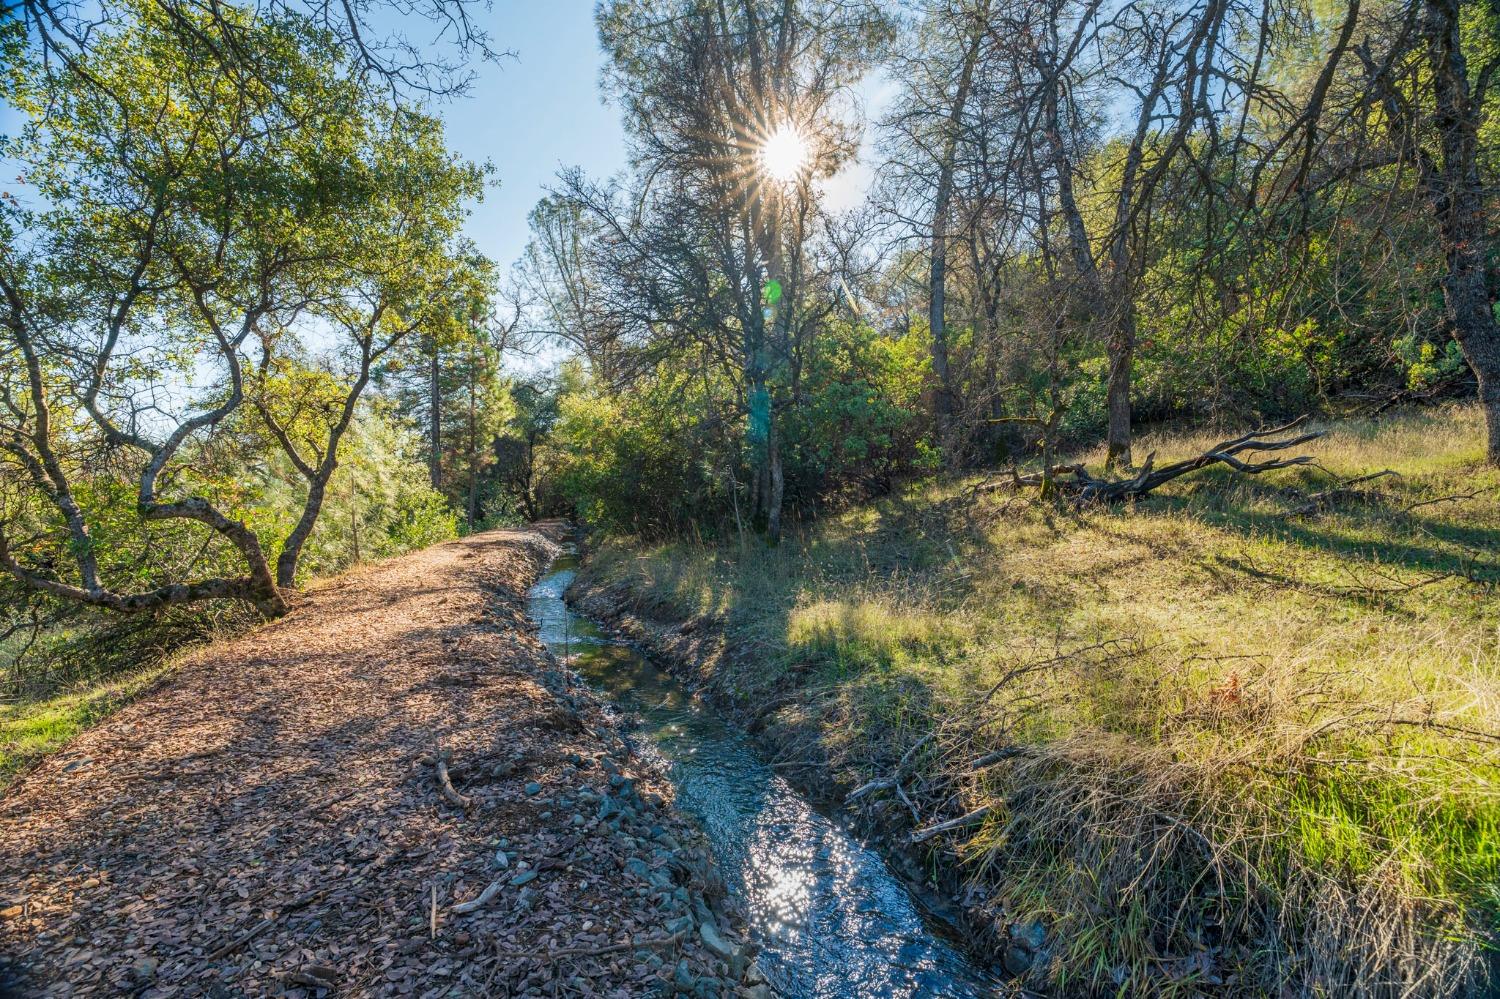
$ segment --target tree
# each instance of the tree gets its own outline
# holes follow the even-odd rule
[[[1398,7],[1396,23],[1388,27],[1387,51],[1379,56],[1369,40],[1356,49],[1368,91],[1376,97],[1394,160],[1416,171],[1416,185],[1436,225],[1445,268],[1441,284],[1446,321],[1476,379],[1486,422],[1486,454],[1489,464],[1500,465],[1500,328],[1495,311],[1500,289],[1489,251],[1491,232],[1479,137],[1491,84],[1500,65],[1500,19],[1492,9],[1479,11],[1481,29],[1487,36],[1488,57],[1476,71],[1470,69],[1465,42],[1464,5],[1458,0],[1409,0]]]
[[[213,36],[183,31],[182,13],[142,3],[124,26],[100,33],[59,70],[28,56],[7,66],[2,96],[32,118],[5,153],[24,164],[40,205],[6,205],[0,267],[3,442],[11,501],[0,525],[0,564],[23,584],[61,598],[127,612],[210,598],[245,599],[267,615],[281,614],[302,546],[313,527],[345,433],[374,361],[409,331],[428,291],[445,279],[444,242],[461,218],[461,201],[478,190],[478,172],[443,152],[437,123],[408,111],[392,111],[352,74],[333,37],[302,19],[263,20],[229,7],[196,16],[231,24],[259,75],[233,73],[209,51]],[[186,521],[202,525],[237,554],[240,574],[158,579],[141,589],[102,566],[91,520],[110,515],[97,468],[133,476],[140,522]],[[233,505],[236,488],[201,461],[217,447],[239,448],[247,400],[309,482],[305,504],[272,573],[264,541]],[[296,374],[304,342],[329,328],[342,331],[353,375],[341,385]],[[299,394],[312,389],[322,416],[310,418]],[[258,347],[261,362],[247,379],[247,356]]]
[[[853,153],[855,134],[843,101],[889,29],[876,5],[787,0],[741,0],[735,4],[692,0],[617,1],[599,8],[600,34],[610,61],[606,84],[624,110],[639,184],[625,209],[621,192],[569,178],[566,192],[599,221],[609,274],[622,297],[620,314],[656,333],[705,342],[737,379],[751,460],[751,506],[773,544],[780,536],[785,483],[778,411],[797,400],[800,341],[813,326],[810,247],[819,222],[817,179],[829,175]],[[767,155],[779,148],[781,163],[769,165]]]
[[[932,369],[937,382],[933,400],[934,423],[951,461],[955,459],[953,434],[958,392],[950,358],[947,306],[950,245],[964,233],[955,233],[952,219],[959,154],[967,154],[970,143],[964,142],[976,72],[980,72],[990,13],[989,0],[939,0],[923,9],[911,33],[916,43],[908,55],[895,57],[903,92],[886,126],[891,130],[891,160],[901,168],[905,179],[930,190],[930,210],[927,307]]]

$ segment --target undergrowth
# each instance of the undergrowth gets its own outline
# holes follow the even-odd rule
[[[772,704],[794,689],[836,774],[851,787],[881,777],[896,779],[910,806],[886,790],[867,798],[892,821],[923,825],[972,814],[965,826],[925,841],[971,878],[970,899],[989,914],[1001,947],[1009,927],[1040,919],[1049,932],[1030,976],[1067,992],[1185,994],[1439,995],[1481,991],[1500,916],[1500,473],[1483,466],[1479,412],[1461,407],[1340,424],[1309,448],[1320,464],[1248,477],[1215,468],[1182,478],[1135,506],[1061,511],[978,478],[917,484],[889,499],[808,526],[779,547],[606,544],[588,570],[597,581],[626,585],[642,612],[721,625],[731,644],[711,682],[746,705]],[[1212,444],[1207,435],[1140,440],[1167,461]],[[1299,513],[1312,496],[1384,468],[1398,473],[1352,486],[1322,508]]]

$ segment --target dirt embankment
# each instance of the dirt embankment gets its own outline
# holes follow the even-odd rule
[[[569,995],[735,994],[750,955],[698,833],[671,812],[667,782],[635,763],[596,700],[565,682],[525,617],[525,591],[556,552],[556,528],[485,533],[349,573],[313,588],[285,619],[196,654],[155,690],[14,783],[0,800],[0,962],[0,990],[29,995]]]

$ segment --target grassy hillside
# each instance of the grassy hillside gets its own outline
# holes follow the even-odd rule
[[[1002,952],[1008,927],[1039,920],[1048,932],[1030,975],[1082,992],[1230,990],[1248,994],[1449,994],[1477,988],[1500,910],[1500,477],[1481,465],[1483,432],[1477,410],[1460,408],[1337,425],[1307,448],[1322,465],[1241,477],[1220,468],[1188,476],[1134,507],[1061,512],[1009,489],[976,490],[986,479],[930,484],[810,526],[775,551],[689,545],[604,547],[589,570],[653,616],[722,628],[730,643],[708,683],[748,707],[802,691],[775,723],[804,733],[848,786],[895,775],[910,805],[886,789],[866,797],[893,822],[923,826],[990,808],[925,845],[975,882],[971,899],[991,916]],[[1213,438],[1170,436],[1136,445],[1166,460],[1202,450]],[[1359,484],[1320,510],[1298,512],[1312,494],[1385,468],[1399,473]]]

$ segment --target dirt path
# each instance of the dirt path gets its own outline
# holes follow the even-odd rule
[[[23,995],[646,995],[677,990],[704,996],[730,994],[746,959],[699,840],[661,803],[668,786],[632,769],[605,713],[587,696],[571,691],[527,626],[523,593],[556,549],[542,531],[486,533],[349,573],[312,590],[286,619],[199,653],[165,684],[15,782],[0,803],[0,954],[13,960],[11,988]],[[453,760],[453,783],[467,810],[443,797],[431,758],[440,747]],[[471,915],[452,911],[497,880],[499,893]]]

